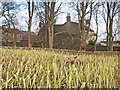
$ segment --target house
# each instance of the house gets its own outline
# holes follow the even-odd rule
[[[34,42],[39,42],[39,38],[38,35],[33,32],[31,32],[31,41]],[[28,42],[28,31],[21,31],[22,33],[22,40],[20,41]]]
[[[120,47],[120,41],[113,41],[113,46],[117,46]],[[101,41],[100,44],[106,46],[106,43],[108,42],[104,41]]]
[[[78,50],[79,48],[80,43],[79,40],[80,42],[79,25],[77,22],[73,22],[72,23],[70,14],[67,14],[66,21],[64,24],[55,24],[54,27],[54,41],[53,45],[54,43],[54,48],[65,49],[73,49]],[[47,43],[48,37],[47,26],[43,25],[43,28],[42,26],[38,34],[40,38],[40,40],[43,46],[45,47],[45,45],[49,43]],[[96,36],[94,32],[94,30],[90,29],[89,36],[86,41],[89,42],[91,40],[96,40]],[[88,28],[88,24],[89,24],[87,20],[85,27],[87,33]]]
[[[0,31],[2,31],[2,43],[1,41],[2,45],[8,45],[6,46],[11,45],[9,46],[13,45],[14,36],[15,36],[17,45],[18,43],[21,44],[17,46],[27,46],[28,38],[28,32],[26,31],[22,31],[18,29],[8,28],[2,27],[1,26]],[[34,42],[39,42],[39,38],[38,35],[37,35],[33,32],[31,32],[31,41]]]
[[[15,34],[16,36],[16,42],[20,42],[22,39],[22,33],[19,29],[9,28],[5,28],[4,27],[0,28],[0,29],[2,32],[2,42],[5,43],[9,42],[13,42],[14,36]]]

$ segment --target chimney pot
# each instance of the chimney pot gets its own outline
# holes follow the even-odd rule
[[[70,13],[67,13],[67,22],[71,21],[71,18]]]

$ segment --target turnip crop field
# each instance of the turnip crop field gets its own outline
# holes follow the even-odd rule
[[[112,54],[110,55],[105,53],[97,54],[84,54],[86,53],[80,54],[72,54],[68,53],[51,51],[41,50],[36,50],[18,49],[14,49],[2,48],[2,88],[49,88],[98,88],[115,88],[118,84],[118,54]],[[66,61],[70,59],[75,61],[76,57],[78,60],[78,62],[70,63],[66,63]]]

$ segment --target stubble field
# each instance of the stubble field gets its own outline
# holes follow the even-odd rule
[[[74,54],[61,52],[57,52],[52,50],[51,51],[41,50],[36,50],[18,49],[14,49],[2,48],[2,88],[37,88],[35,87],[42,88],[48,88],[46,87],[53,88],[115,88],[118,84],[118,54],[108,54],[104,52],[105,53],[94,54],[78,53]],[[72,65],[71,63],[66,63],[66,59],[75,60],[76,58],[75,58],[76,56],[78,60],[77,64],[75,61]]]

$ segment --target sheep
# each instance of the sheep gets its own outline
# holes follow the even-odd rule
[[[73,59],[68,56],[65,55],[65,59],[64,62],[65,60],[64,65],[68,64],[72,64],[71,65],[76,63],[77,65],[80,61],[80,59],[76,56],[75,55]]]

